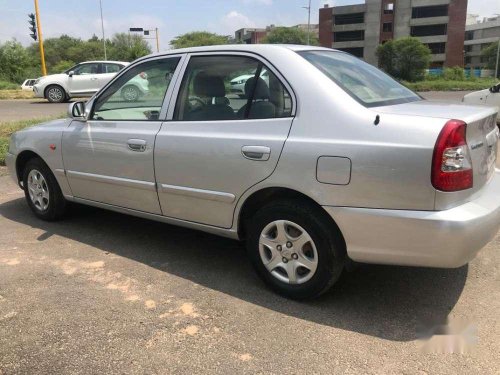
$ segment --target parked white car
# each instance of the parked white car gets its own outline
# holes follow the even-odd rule
[[[90,97],[109,82],[117,73],[129,64],[128,62],[114,61],[88,61],[76,65],[62,73],[50,75],[38,78],[33,87],[35,97],[45,98],[50,102],[62,102],[67,101],[73,97]],[[121,93],[124,99],[128,101],[135,101],[148,92],[148,86],[147,75],[140,75],[131,83],[129,87],[124,87]]]
[[[36,80],[37,79],[26,79],[21,86],[21,90],[26,91],[31,91],[33,90],[33,86]]]
[[[499,83],[487,89],[481,90],[473,92],[468,94],[463,97],[462,102],[470,104],[481,104],[489,106],[496,107],[500,109],[500,83]],[[500,128],[500,116],[498,116],[496,121]]]
[[[241,75],[232,79],[230,82],[231,86],[231,93],[233,93],[237,94],[242,98],[246,97],[245,86],[246,86],[246,82],[255,75],[255,71],[251,74],[247,74]],[[268,86],[269,84],[269,75],[268,73],[265,69],[260,73],[260,77],[265,81]]]

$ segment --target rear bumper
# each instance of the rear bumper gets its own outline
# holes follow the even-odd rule
[[[336,222],[344,236],[349,257],[356,261],[370,263],[451,268],[459,267],[467,263],[475,257],[479,250],[494,238],[500,228],[500,170],[497,169],[490,183],[484,187],[482,195],[475,200],[445,211],[416,211],[331,207],[324,207]]]

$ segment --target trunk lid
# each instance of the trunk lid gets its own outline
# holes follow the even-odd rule
[[[436,209],[446,209],[468,200],[475,196],[490,179],[494,172],[495,168],[498,147],[499,131],[496,125],[497,109],[493,107],[467,105],[456,103],[428,101],[424,100],[410,103],[373,108],[382,117],[384,113],[437,118],[443,118],[443,127],[447,120],[455,119],[464,121],[467,125],[467,132],[466,136],[473,167],[473,188],[463,191],[448,193],[438,192],[436,198]]]

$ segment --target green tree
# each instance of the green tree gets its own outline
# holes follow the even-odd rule
[[[112,60],[125,61],[132,61],[138,58],[153,53],[148,43],[139,35],[132,35],[125,33],[116,33],[107,45],[109,50],[108,54],[108,58]]]
[[[493,42],[495,43],[492,43],[486,48],[481,51],[481,60],[485,62],[488,69],[492,69],[494,70],[496,66],[496,63],[497,51],[499,44],[498,42]]]
[[[229,44],[229,37],[227,36],[217,34],[204,31],[196,31],[176,36],[169,44],[176,49],[182,48],[201,46],[214,45]]]
[[[430,49],[416,38],[412,37],[405,37],[393,41],[389,41],[384,44],[378,46],[376,53],[378,58],[379,66],[385,71],[396,78],[412,82],[422,80],[425,76],[425,71],[429,66],[431,53]]]
[[[275,27],[262,39],[262,43],[275,44],[294,44],[307,45],[307,40],[308,34],[305,30],[295,27]],[[309,45],[319,45],[318,38],[314,34],[310,33],[310,38]]]
[[[22,83],[23,80],[27,78],[27,73],[32,66],[32,61],[27,51],[20,43],[15,40],[12,40],[0,45],[0,79],[11,82]]]

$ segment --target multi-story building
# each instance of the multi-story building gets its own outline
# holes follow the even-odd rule
[[[476,15],[475,22],[469,22],[466,26],[464,47],[465,53],[465,64],[467,67],[478,68],[483,68],[485,64],[481,57],[481,51],[492,43],[498,43],[500,36],[500,17],[498,16],[489,18],[485,18],[481,21],[478,21]],[[469,14],[468,19],[470,20],[473,16]]]
[[[240,29],[235,32],[235,43],[255,44],[259,44],[262,40],[270,31],[276,27],[276,26],[272,24],[263,28],[244,28]],[[319,24],[310,24],[309,26],[309,30],[312,35],[319,36]],[[308,24],[299,24],[290,27],[294,28],[298,28],[307,31],[308,29]]]
[[[319,39],[322,46],[344,50],[362,58],[373,65],[377,65],[376,49],[379,44],[383,44],[388,40],[409,36],[413,36],[418,38],[429,47],[432,53],[431,59],[433,67],[448,66],[464,66],[464,38],[467,4],[467,0],[366,0],[365,4],[331,7],[327,5],[319,11]]]

